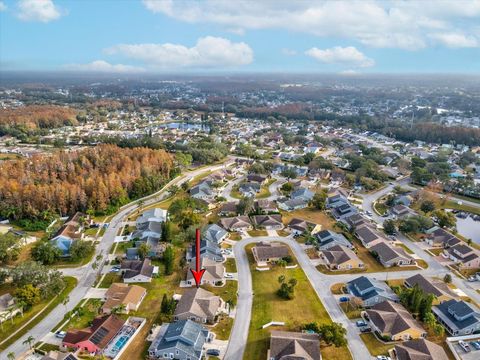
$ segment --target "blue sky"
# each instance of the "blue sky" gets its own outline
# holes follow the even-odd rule
[[[321,72],[344,73],[397,73],[405,72],[440,73],[480,73],[480,0],[462,1],[332,1],[246,1],[208,0],[202,1],[138,0],[0,0],[0,66],[2,70],[40,70],[116,72],[205,72],[209,71],[248,72]]]

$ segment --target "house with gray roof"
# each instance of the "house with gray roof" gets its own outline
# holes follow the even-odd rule
[[[318,250],[326,250],[334,246],[340,245],[348,248],[353,249],[353,245],[346,239],[344,235],[330,230],[323,230],[318,232],[314,235],[317,240],[317,246]]]
[[[449,358],[442,347],[428,340],[424,339],[415,339],[413,340],[409,340],[395,345],[393,352],[394,356],[395,355],[394,359],[399,360],[448,360]]]
[[[224,218],[220,219],[220,225],[225,229],[229,231],[245,231],[250,230],[252,229],[252,225],[248,216],[235,216],[237,217],[232,217]]]
[[[159,332],[148,349],[149,357],[156,359],[167,359],[190,360],[200,360],[204,354],[204,345],[209,337],[209,331],[201,325],[191,320],[181,320],[176,322],[162,324]]]
[[[207,241],[209,241],[215,244],[219,244],[223,242],[228,236],[228,232],[224,229],[216,224],[208,224],[203,230],[202,238]]]
[[[196,199],[206,200],[215,198],[215,192],[207,181],[203,181],[190,189],[190,196]]]
[[[150,249],[147,257],[162,257],[167,245],[160,242],[163,224],[167,219],[168,214],[166,210],[159,208],[155,208],[145,211],[136,221],[136,230],[132,233],[130,237],[136,240],[135,245],[137,247],[142,243],[146,243]],[[127,258],[132,259],[133,250],[130,250],[130,254],[128,254]]]
[[[239,187],[239,192],[244,196],[249,197],[253,197],[260,191],[261,187],[262,186],[258,183],[254,182],[248,182],[241,184]]]
[[[218,244],[208,240],[201,239],[200,244],[200,255],[202,258],[206,258],[210,259],[214,261],[221,262],[223,261],[223,256],[221,252],[221,249]],[[193,261],[196,256],[196,242],[190,247],[190,251],[187,251],[187,261]]]
[[[436,306],[432,307],[432,311],[437,319],[445,328],[450,335],[455,336],[461,336],[471,334],[480,330],[480,314],[474,306],[462,300],[458,301],[459,300],[451,299],[453,300],[446,301]]]
[[[361,276],[346,283],[348,292],[353,296],[358,298],[362,300],[364,307],[370,307],[387,300],[398,302],[399,298],[385,282],[376,280]]]
[[[255,228],[259,229],[274,230],[278,230],[283,229],[282,217],[278,214],[279,215],[258,215],[252,216],[252,222],[255,227]]]
[[[415,265],[415,261],[403,248],[399,247],[393,247],[389,246],[386,242],[381,242],[376,245],[370,248],[371,253],[375,256],[378,261],[385,267]]]
[[[435,297],[434,303],[437,302],[442,302],[453,299],[457,297],[457,295],[451,291],[448,285],[444,282],[440,280],[432,278],[427,278],[420,274],[416,274],[404,280],[404,285],[409,288],[413,288],[414,286],[418,286],[421,290],[428,294],[433,294]]]
[[[365,248],[369,248],[385,241],[382,235],[377,231],[370,225],[365,224],[355,228],[355,234]]]
[[[281,209],[287,211],[291,211],[306,208],[308,205],[308,201],[305,199],[301,197],[293,199],[289,198],[282,198],[277,200],[278,206]]]
[[[313,198],[314,194],[315,193],[306,188],[298,188],[290,194],[290,198],[293,199],[297,199],[299,198],[304,199],[307,203]]]

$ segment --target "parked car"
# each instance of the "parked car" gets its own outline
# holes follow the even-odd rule
[[[478,279],[474,276],[470,276],[467,280],[470,282],[476,282],[477,280]]]
[[[218,356],[220,355],[220,351],[217,349],[208,349],[206,352],[207,355],[212,356]]]
[[[468,343],[464,342],[465,341],[460,340],[458,343],[461,348],[466,352],[470,352],[471,350],[471,349]]]
[[[233,275],[231,274],[226,273],[224,276],[225,278],[232,279],[233,277]]]
[[[469,343],[471,344],[469,345],[472,345],[476,350],[480,350],[480,341],[473,341]]]
[[[367,326],[367,323],[363,320],[357,320],[356,322],[356,326],[359,327]]]
[[[67,333],[64,331],[59,331],[61,330],[55,332],[55,337],[62,339],[65,338],[65,337]]]
[[[339,301],[342,302],[348,302],[349,300],[349,298],[344,296],[345,297],[340,297]]]
[[[371,332],[372,330],[371,328],[367,326],[368,327],[364,327],[360,328],[360,332],[365,333]]]
[[[379,355],[375,358],[378,360],[391,360],[391,358],[387,356]]]

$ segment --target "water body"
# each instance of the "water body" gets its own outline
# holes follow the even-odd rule
[[[465,237],[465,238],[470,239],[475,242],[479,244],[480,244],[480,221],[477,221],[473,220],[470,216],[465,219],[459,218],[457,218],[457,229],[458,233]]]
[[[194,130],[199,131],[197,130],[209,131],[209,126],[199,123],[176,122],[171,122],[160,126],[162,127],[170,129],[179,129],[184,131],[187,130]]]

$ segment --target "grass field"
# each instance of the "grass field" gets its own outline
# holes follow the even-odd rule
[[[99,311],[101,306],[101,303],[100,299],[89,299],[82,308],[79,315],[72,317],[70,321],[62,328],[63,331],[67,331],[71,329],[82,329],[87,327],[91,325],[91,323],[95,317],[99,315]]]
[[[253,237],[268,236],[268,232],[265,230],[251,230],[247,232],[249,235],[249,236]]]
[[[373,333],[361,333],[360,336],[364,342],[371,355],[375,356],[382,355],[388,355],[388,350],[394,347],[395,344],[385,344],[377,339]]]
[[[328,229],[333,230],[335,222],[329,215],[324,212],[318,210],[306,208],[305,209],[301,209],[290,212],[281,212],[283,221],[284,224],[288,224],[293,218],[298,218],[309,221],[322,226],[322,230]]]
[[[269,190],[269,186],[275,182],[276,182],[276,179],[270,179],[263,185],[262,186],[259,192],[259,193],[256,194],[256,198],[259,199],[261,199],[269,197],[271,195]]]
[[[244,356],[245,360],[266,358],[269,344],[269,335],[272,328],[261,329],[261,326],[271,321],[283,321],[286,325],[278,329],[294,331],[300,331],[303,324],[313,321],[320,323],[330,323],[331,319],[320,301],[301,268],[287,269],[276,267],[269,271],[262,272],[256,271],[252,255],[247,246],[247,253],[250,259],[254,295],[252,309],[252,314],[247,345]],[[287,279],[294,278],[298,281],[295,291],[296,295],[293,300],[284,300],[278,297],[276,293],[279,287],[278,278],[283,273]],[[336,348],[332,346],[324,346],[321,351],[324,359],[331,360],[352,359],[347,347]]]
[[[237,272],[236,262],[234,258],[229,258],[225,261],[224,265],[227,272],[233,273]]]
[[[77,283],[77,279],[70,277],[64,277],[65,283],[65,287],[60,294],[52,299],[46,300],[32,307],[29,311],[25,312],[23,317],[17,316],[11,321],[6,321],[0,329],[0,339],[4,339],[25,324],[35,316],[41,312],[38,316],[14,336],[0,345],[0,350],[3,350],[13,343],[26,333],[44,318],[63,301],[63,300],[75,287]]]

